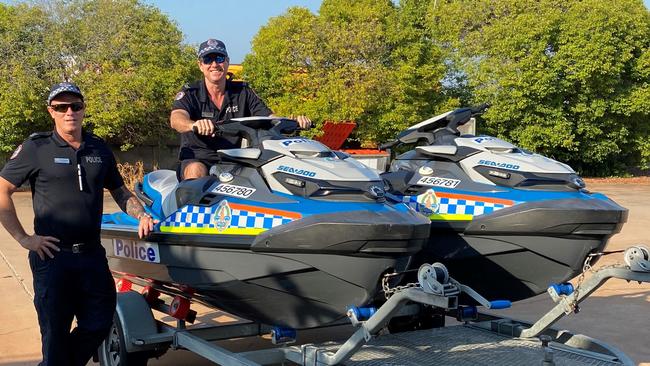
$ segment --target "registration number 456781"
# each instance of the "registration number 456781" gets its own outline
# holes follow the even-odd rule
[[[450,188],[455,188],[461,181],[456,179],[436,177],[422,177],[418,180],[417,184],[421,185],[434,186]]]

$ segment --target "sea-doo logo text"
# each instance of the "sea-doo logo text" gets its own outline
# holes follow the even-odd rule
[[[115,256],[127,258],[142,261],[156,263],[160,263],[160,259],[159,250],[157,244],[153,243],[134,241],[117,239],[113,239],[113,247]]]
[[[314,177],[317,173],[305,170],[299,169],[298,169],[291,167],[280,165],[277,169],[280,171],[286,172],[291,174],[300,175],[308,177]]]
[[[101,156],[86,156],[86,163],[102,163],[102,161]]]
[[[287,140],[283,140],[282,143],[285,147],[295,143],[310,143],[311,141],[312,140],[304,139],[285,139]]]
[[[483,165],[502,168],[513,170],[519,170],[520,166],[519,165],[506,163],[490,161],[488,160],[481,160],[477,163],[480,165]]]

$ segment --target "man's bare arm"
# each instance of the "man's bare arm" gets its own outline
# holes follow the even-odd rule
[[[145,211],[143,206],[133,194],[123,185],[122,186],[110,192],[115,201],[122,210],[130,216],[139,220],[139,225],[138,229],[139,237],[142,238],[148,235],[153,229],[154,224],[158,222],[158,220],[153,220]]]
[[[29,250],[35,251],[41,259],[45,259],[45,254],[51,258],[54,256],[50,250],[59,251],[59,247],[54,244],[60,241],[56,238],[47,236],[29,235],[25,232],[24,228],[18,219],[13,200],[11,197],[16,190],[15,186],[4,178],[0,177],[0,222],[9,233],[20,245]]]
[[[0,177],[0,221],[4,227],[15,240],[19,242],[27,236],[27,234],[18,219],[12,197],[10,196],[16,191],[16,187],[5,179]]]
[[[198,134],[207,136],[214,135],[215,130],[213,122],[209,119],[202,119],[195,121],[191,120],[188,112],[182,109],[176,109],[171,112],[170,119],[170,126],[180,133],[191,132],[195,126]]]
[[[123,212],[127,213],[128,215],[139,219],[145,212],[144,208],[134,195],[123,185],[122,186],[110,192],[115,201]]]
[[[192,131],[192,127],[194,123],[190,118],[190,116],[188,112],[182,109],[176,109],[171,111],[170,118],[170,124],[173,129],[180,133],[188,132]]]

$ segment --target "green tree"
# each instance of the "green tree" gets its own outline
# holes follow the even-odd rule
[[[586,174],[621,174],[627,166],[647,167],[650,155],[648,140],[650,127],[648,48],[650,44],[650,15],[641,0],[627,0],[604,2],[595,0],[569,1],[547,0],[468,0],[464,1],[436,1],[437,6],[429,9],[429,26],[431,35],[446,47],[448,60],[458,66],[466,78],[475,103],[488,102],[493,106],[486,115],[486,132],[499,135],[525,147],[566,162]]]
[[[337,121],[354,120],[358,125],[355,136],[366,146],[389,139],[400,129],[432,115],[448,97],[442,93],[440,81],[445,73],[445,66],[441,61],[442,53],[424,33],[427,2],[414,0],[401,1],[398,7],[391,1],[362,0],[351,2],[324,0],[317,16],[302,8],[292,8],[285,14],[271,19],[256,35],[252,44],[252,52],[244,61],[245,78],[251,83],[277,114],[306,114],[316,121],[332,120]]]
[[[30,131],[49,129],[50,123],[45,113],[44,102],[49,86],[56,82],[70,80],[81,86],[88,102],[86,123],[92,126],[95,133],[127,149],[133,145],[164,140],[173,135],[168,123],[169,108],[173,97],[183,84],[195,76],[194,51],[182,44],[182,35],[175,24],[157,9],[134,0],[74,0],[41,2],[32,5],[0,6],[0,30],[4,54],[0,78],[2,85],[16,85],[11,94],[3,93],[0,99],[0,132],[3,136],[1,148],[5,151],[11,150]],[[22,101],[19,109],[15,108],[16,100]],[[5,42],[12,47],[4,48]]]
[[[0,139],[0,151],[6,154],[11,151],[33,131],[49,129],[48,117],[45,107],[45,94],[49,85],[43,78],[51,65],[50,60],[46,57],[49,45],[45,42],[44,29],[49,28],[50,23],[43,9],[30,7],[26,5],[11,6],[0,4],[0,83]]]

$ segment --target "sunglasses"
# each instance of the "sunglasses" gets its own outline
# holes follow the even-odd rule
[[[212,64],[212,62],[221,63],[225,62],[226,58],[227,57],[223,55],[219,55],[209,54],[210,55],[202,56],[201,60],[203,64],[208,65]]]
[[[82,110],[85,106],[86,105],[82,102],[76,102],[72,103],[69,103],[53,104],[49,106],[55,111],[60,113],[64,113],[68,111],[68,108],[71,108],[73,112],[77,112]]]

